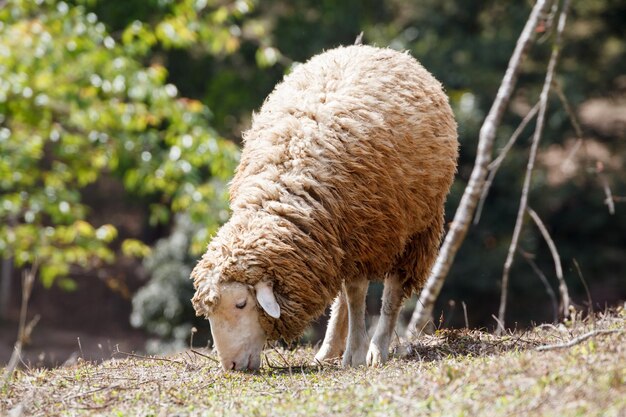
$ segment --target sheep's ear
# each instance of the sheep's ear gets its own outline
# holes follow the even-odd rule
[[[280,317],[280,307],[277,302],[273,291],[272,286],[268,281],[261,281],[255,285],[256,295],[257,300],[264,311],[270,316],[277,319]]]

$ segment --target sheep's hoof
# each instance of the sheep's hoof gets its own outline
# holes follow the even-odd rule
[[[388,353],[388,349],[382,349],[374,343],[370,343],[369,349],[367,353],[367,357],[366,360],[367,366],[374,367],[379,367],[383,365],[387,360],[389,355]]]
[[[356,367],[361,366],[366,364],[366,357],[367,353],[364,347],[353,350],[348,347],[345,352],[343,356],[342,365],[344,367]]]

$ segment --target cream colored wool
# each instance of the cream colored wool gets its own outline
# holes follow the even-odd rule
[[[278,320],[261,313],[261,324],[270,339],[293,340],[299,336],[310,322],[321,315],[341,289],[342,281],[364,276],[370,279],[384,279],[387,273],[400,272],[407,294],[420,289],[436,257],[443,229],[443,207],[456,167],[458,145],[455,121],[441,84],[410,55],[392,50],[360,45],[338,48],[325,52],[298,66],[269,95],[258,113],[253,116],[252,127],[244,133],[244,145],[239,166],[230,188],[232,217],[219,231],[192,273],[196,290],[193,303],[198,315],[208,315],[219,298],[218,283],[232,280],[253,285],[263,279],[271,280],[282,312]]]

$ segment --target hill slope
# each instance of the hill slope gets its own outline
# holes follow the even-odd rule
[[[213,361],[198,353],[188,352],[165,358],[152,358],[116,353],[112,359],[98,365],[81,361],[75,366],[49,370],[29,369],[18,371],[0,393],[0,415],[104,415],[127,416],[216,415],[223,416],[414,416],[492,416],[513,415],[626,416],[626,311],[620,308],[615,312],[598,316],[595,321],[578,322],[555,326],[543,325],[528,331],[497,337],[484,332],[463,330],[439,331],[434,335],[420,338],[419,342],[397,348],[396,357],[380,369],[342,369],[334,365],[320,367],[300,366],[313,358],[313,349],[300,348],[293,351],[271,350],[266,353],[271,367],[265,366],[260,373],[223,373]],[[552,347],[542,351],[540,346],[569,343],[569,347]],[[588,338],[581,340],[575,338],[592,331]]]

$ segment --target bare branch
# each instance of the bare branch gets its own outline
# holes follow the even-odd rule
[[[593,303],[590,291],[585,279],[583,275],[580,267],[579,264],[575,258],[574,257],[573,261],[579,277],[584,287],[587,296],[588,306],[589,311],[588,312],[589,316],[591,317],[594,322],[594,328],[595,326],[595,318],[593,308]]]
[[[553,322],[557,322],[559,313],[558,302],[556,295],[550,285],[546,276],[537,265],[532,256],[532,255],[520,249],[517,250],[528,263],[540,279],[546,289],[551,301],[553,312]]]
[[[466,329],[469,329],[469,324],[467,310],[466,302],[462,301],[462,305],[464,314],[465,326]]]
[[[543,222],[535,211],[530,206],[526,209],[540,231],[550,250],[555,266],[555,271],[559,284],[559,290],[561,297],[561,313],[562,317],[566,317],[569,315],[570,299],[568,289],[564,279],[560,257],[555,244]]]
[[[358,36],[357,36],[355,40],[354,45],[361,45],[364,43],[362,42],[364,33],[365,32],[361,31]]]
[[[113,352],[114,355],[119,354],[139,359],[154,361],[173,363],[183,365],[189,365],[181,360],[176,360],[165,358],[158,357],[154,356],[148,356],[136,354],[134,353],[126,352],[119,350],[119,346],[116,346],[116,351]]]
[[[212,361],[219,364],[220,363],[219,360],[218,360],[211,356],[206,354],[204,354],[194,349],[190,349],[191,352],[199,356],[203,357]]]
[[[556,66],[560,53],[562,35],[565,25],[570,3],[570,0],[564,0],[563,5],[558,19],[556,35],[543,86],[540,96],[540,106],[534,135],[531,147],[530,154],[523,186],[519,209],[511,242],[503,270],[502,285],[500,303],[498,317],[503,326],[498,328],[497,334],[501,334],[502,328],[505,323],[505,318],[507,299],[509,277],[511,268],[521,232],[523,224],[523,220],[527,205],[531,181],[539,143],[541,138],[547,106],[548,97]]]
[[[26,320],[28,305],[29,300],[31,295],[35,280],[38,268],[38,264],[34,264],[30,270],[24,272],[22,279],[22,302],[20,312],[20,318],[18,332],[18,340],[23,343],[27,340],[26,333]]]
[[[561,171],[563,172],[567,169],[566,168],[571,162],[573,158],[579,150],[580,149],[582,144],[583,144],[583,139],[579,137],[572,148],[569,152],[567,156],[562,162],[560,166],[561,167]]]
[[[32,291],[39,264],[36,260],[29,270],[24,272],[22,279],[22,301],[20,311],[17,339],[14,345],[13,352],[7,365],[4,372],[4,378],[5,384],[9,382],[18,364],[21,360],[21,355],[23,346],[27,342],[34,327],[39,320],[39,316],[36,316],[27,324],[26,320],[29,301]]]
[[[533,107],[520,123],[516,130],[514,131],[506,145],[500,152],[499,156],[489,164],[488,168],[489,170],[489,174],[485,182],[480,198],[474,219],[474,225],[479,223],[483,206],[489,192],[492,183],[498,170],[508,153],[528,124],[535,116],[539,108],[539,103],[536,103]]]
[[[622,333],[626,330],[622,329],[597,329],[584,334],[573,339],[568,342],[559,344],[547,345],[539,346],[535,349],[538,351],[544,351],[560,349],[571,347],[584,341],[592,337],[602,334],[609,334]]]
[[[480,130],[476,161],[467,186],[465,190],[449,231],[445,239],[429,278],[421,294],[408,327],[409,331],[424,328],[430,319],[435,302],[460,246],[466,235],[485,181],[487,173],[487,166],[490,162],[495,135],[516,84],[521,63],[527,55],[527,51],[533,41],[536,28],[540,18],[552,2],[551,0],[538,0],[534,6],[521,34],[509,62],[508,67],[493,104]]]
[[[606,198],[604,202],[608,207],[609,213],[614,216],[615,213],[615,207],[614,200],[608,181],[604,175],[600,172],[598,172],[598,176],[604,190]]]
[[[563,162],[561,166],[566,166],[570,161],[583,143],[583,133],[579,122],[568,100],[563,91],[562,87],[556,79],[553,83],[553,88],[559,97],[574,129],[577,137],[577,141],[569,155]],[[609,213],[614,216],[615,212],[615,199],[614,199],[607,179],[600,169],[595,169],[596,173],[603,188],[606,197],[604,202],[608,207]]]
[[[583,139],[583,134],[582,129],[574,112],[564,92],[560,83],[557,79],[554,79],[552,86],[554,91],[556,92],[567,114],[578,138]]]
[[[496,316],[492,314],[491,317],[495,320],[498,325],[497,328],[498,330],[502,329],[502,331],[505,331],[504,325]]]

